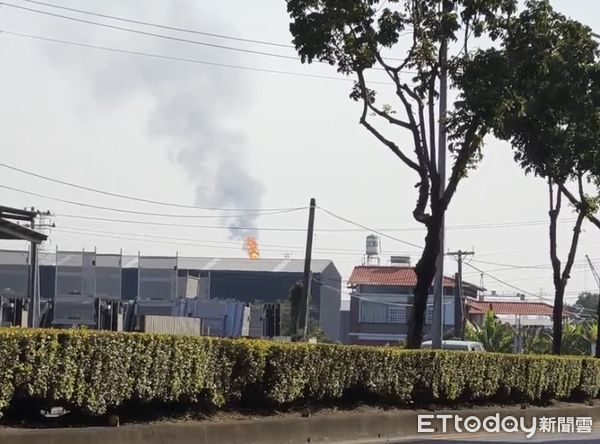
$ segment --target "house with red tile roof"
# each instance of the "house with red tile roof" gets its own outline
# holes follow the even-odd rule
[[[349,339],[351,344],[372,345],[394,344],[406,339],[413,299],[413,293],[417,278],[414,267],[407,265],[382,266],[365,265],[355,267],[348,281],[348,285],[351,289]],[[454,278],[444,277],[444,330],[447,335],[454,331],[455,306],[454,299],[454,292],[455,282]],[[431,288],[426,315],[425,336],[427,340],[430,332],[433,309],[433,288]],[[463,291],[466,298],[476,299],[478,292],[484,290],[472,284],[463,281]]]
[[[491,310],[497,318],[512,325],[525,327],[532,326],[548,327],[552,325],[553,306],[544,302],[493,300],[480,301],[472,300],[466,300],[466,311],[468,319],[473,323],[480,324],[483,320],[487,311]],[[563,312],[563,319],[568,320],[576,319],[576,314],[566,309]]]

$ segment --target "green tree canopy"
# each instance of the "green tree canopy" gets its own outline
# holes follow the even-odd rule
[[[459,60],[455,67],[458,82],[467,93],[461,105],[468,109],[477,109],[489,118],[489,123],[497,137],[511,142],[515,159],[526,173],[532,173],[545,179],[548,183],[550,207],[550,252],[555,290],[553,348],[554,353],[561,353],[563,298],[575,258],[582,224],[586,217],[591,218],[598,206],[597,190],[592,197],[587,195],[584,188],[587,183],[597,184],[600,171],[600,71],[598,45],[593,39],[589,28],[554,11],[547,0],[528,0],[524,12],[499,25],[501,47],[475,51],[472,58]],[[571,202],[577,215],[566,261],[563,266],[557,252],[557,223],[564,195]],[[569,191],[569,184],[574,185],[577,191]]]
[[[598,306],[598,302],[599,296],[597,293],[585,292],[581,292],[578,296],[577,300],[574,305],[575,310],[579,309],[585,311],[585,314],[592,314],[596,312]]]
[[[493,38],[498,37],[501,26],[516,10],[516,0],[285,0],[292,21],[290,27],[294,44],[303,62],[321,62],[335,66],[339,72],[353,77],[356,83],[349,96],[361,105],[360,122],[378,141],[416,175],[417,197],[412,216],[427,228],[424,250],[416,266],[417,282],[407,342],[408,347],[415,348],[421,345],[425,311],[429,292],[436,270],[436,261],[440,247],[440,231],[444,215],[460,181],[479,159],[483,140],[489,129],[487,117],[480,114],[481,109],[470,108],[462,96],[465,92],[459,88],[457,100],[444,116],[435,110],[439,92],[444,89],[445,74],[448,67],[467,54],[467,41],[487,34]],[[448,132],[449,150],[453,157],[453,163],[446,187],[438,169],[438,124],[441,120]],[[462,53],[446,58],[447,43],[460,40],[464,49]],[[403,131],[409,136],[410,144],[396,139],[393,129]],[[383,75],[383,80],[374,81],[373,75]]]

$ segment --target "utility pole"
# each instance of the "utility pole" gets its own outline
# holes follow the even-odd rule
[[[301,306],[304,311],[299,313],[304,315],[298,317],[298,324],[297,328],[298,332],[302,331],[301,335],[304,340],[307,340],[309,315],[309,302],[311,291],[311,283],[312,279],[311,270],[312,245],[313,241],[315,211],[316,207],[316,202],[314,198],[311,198],[310,203],[307,235],[305,255],[305,259],[302,292],[302,302]],[[304,318],[302,326],[301,323],[302,323],[301,318]]]
[[[38,285],[38,255],[37,244],[34,242],[30,242],[30,266],[28,287],[29,291],[28,323],[29,328],[35,328],[39,326],[40,310],[40,297]],[[31,230],[35,230],[35,215],[30,220],[30,226]],[[32,207],[31,212],[35,211]]]
[[[440,85],[438,150],[438,170],[440,186],[439,193],[440,200],[443,196],[445,191],[446,179],[446,143],[447,135],[445,122],[445,118],[447,111],[447,92],[448,88],[447,84],[448,72],[447,62],[448,50],[448,42],[446,38],[443,38],[440,47]],[[436,263],[436,273],[434,281],[433,317],[432,324],[432,348],[441,348],[443,336],[443,322],[444,318],[443,311],[443,287],[444,265],[445,233],[445,217],[442,215],[439,239],[439,251]],[[443,13],[447,13],[453,10],[452,4],[450,0],[442,0],[442,7]],[[445,17],[442,20],[442,32],[445,28],[444,23]]]
[[[455,276],[455,301],[454,305],[455,321],[455,335],[464,341],[465,335],[466,309],[465,309],[463,288],[462,284],[463,280],[462,276],[463,272],[462,266],[464,257],[475,254],[473,251],[465,251],[459,250],[455,252],[448,252],[447,255],[456,257],[458,264],[458,271]]]
[[[598,286],[599,292],[599,296],[597,308],[597,337],[595,347],[595,352],[594,354],[596,358],[600,358],[600,277],[591,260],[587,254],[586,259],[591,270],[594,278]]]

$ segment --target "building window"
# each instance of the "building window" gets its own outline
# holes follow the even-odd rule
[[[388,308],[388,323],[406,323],[406,306],[389,305]]]
[[[426,318],[425,320],[426,324],[432,324],[433,318],[433,306],[428,306],[426,312]]]
[[[366,301],[361,301],[360,306],[360,321],[363,322],[384,323],[387,322],[387,308],[386,304],[374,302]]]

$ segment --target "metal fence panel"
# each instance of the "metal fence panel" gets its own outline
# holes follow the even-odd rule
[[[138,296],[139,301],[165,301],[177,299],[178,294],[177,257],[140,257],[138,271],[139,275],[138,284],[139,287]]]
[[[0,297],[16,299],[24,299],[28,297],[28,279],[29,271],[28,258],[29,254],[25,251],[0,250]]]

